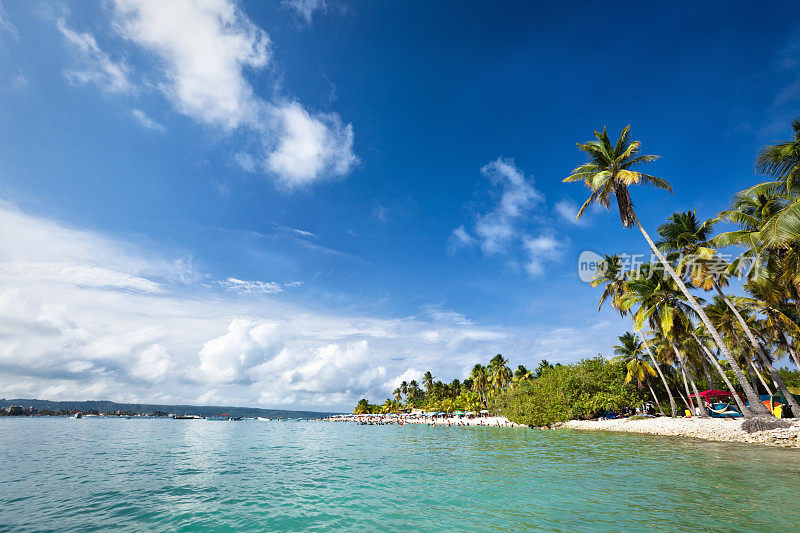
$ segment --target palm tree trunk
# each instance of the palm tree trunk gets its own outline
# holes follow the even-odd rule
[[[656,246],[632,210],[632,215],[636,225],[645,238],[651,248],[686,298],[701,320],[719,348],[723,356],[729,363],[735,375],[740,382],[749,401],[750,409],[745,408],[742,414],[746,417],[751,417],[755,414],[769,414],[768,410],[760,401],[757,394],[747,382],[743,372],[736,362],[732,354],[722,339],[719,333],[710,320],[699,303],[689,291],[684,283],[661,252]]]
[[[712,364],[721,376],[723,380],[728,387],[734,398],[740,411],[745,408],[744,403],[733,385],[730,381],[714,355],[710,352],[706,346],[698,339],[694,333],[690,331],[692,336],[705,352]]]
[[[685,364],[683,359],[676,347],[670,342],[674,352],[678,359],[684,386],[686,393],[686,399],[689,410],[692,416],[694,416],[696,412],[695,408],[694,403],[690,403],[692,394],[690,392],[687,377],[687,372]],[[695,401],[699,400],[699,395],[695,395]]]
[[[747,358],[749,363],[765,390],[770,396],[775,396],[772,390],[769,386],[761,373],[758,369],[752,357],[748,356]]]
[[[646,381],[652,395],[655,401],[655,405],[656,405],[659,411],[659,412],[662,416],[666,416],[665,415],[658,399],[650,381],[649,377],[646,377]]]
[[[689,411],[691,412],[692,408],[692,406],[687,399],[680,390],[680,388],[678,388],[678,393],[684,403]]]
[[[787,338],[786,344],[787,350],[792,358],[799,370],[800,368],[800,358],[796,352],[791,346]]]
[[[747,337],[763,364],[767,367],[772,379],[778,388],[783,392],[786,386],[779,374],[776,373],[772,367],[762,345],[756,339],[752,331],[736,307],[727,297],[723,292],[718,283],[714,279],[714,286],[716,290],[734,314],[740,326],[745,333]],[[794,355],[796,363],[800,369],[800,361],[797,360],[796,354],[791,354]],[[793,413],[797,412],[800,417],[800,411],[793,411]]]
[[[714,384],[712,376],[708,366],[707,360],[703,359],[702,363],[702,367],[704,374],[706,380],[708,385],[709,389],[714,389]]]
[[[637,332],[642,340],[646,350],[664,385],[670,401],[671,416],[676,418],[676,405],[674,397],[662,371],[650,348],[647,340],[641,332]]]
[[[703,406],[699,390],[697,386],[693,376],[691,372],[691,368],[689,365],[688,357],[685,362],[688,376],[691,385],[694,392],[695,398],[699,413],[700,418],[709,418],[709,415],[707,411]]]

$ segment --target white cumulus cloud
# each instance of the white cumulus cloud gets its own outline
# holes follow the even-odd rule
[[[258,96],[247,78],[247,72],[265,69],[270,63],[272,43],[267,33],[252,22],[236,4],[227,0],[176,0],[166,3],[153,0],[116,0],[116,26],[121,35],[155,55],[163,77],[160,88],[180,112],[202,123],[230,132],[238,128],[246,130],[256,142],[254,153],[241,152],[235,156],[246,170],[264,172],[274,177],[283,189],[288,190],[306,186],[320,179],[346,175],[358,161],[353,151],[354,130],[335,113],[312,113],[296,101],[269,101]]]

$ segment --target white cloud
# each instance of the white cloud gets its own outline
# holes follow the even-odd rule
[[[317,238],[317,235],[311,232],[304,230],[290,227],[281,225],[276,225],[275,227],[282,231],[302,237],[311,238]]]
[[[246,68],[258,69],[267,65],[270,55],[270,40],[266,33],[251,22],[234,3],[220,0],[202,1],[177,0],[168,2],[153,0],[116,0],[117,26],[123,36],[156,54],[161,59],[167,82],[161,87],[180,111],[205,123],[231,129],[248,122],[258,113],[259,104],[242,72]]]
[[[313,20],[313,16],[316,11],[325,11],[327,7],[325,0],[282,0],[281,5],[286,8],[291,10],[294,14],[296,16],[301,19],[307,24],[311,24]]]
[[[246,171],[262,171],[274,177],[282,188],[289,190],[306,186],[318,180],[347,174],[357,162],[353,149],[353,130],[351,124],[344,124],[337,114],[311,113],[298,102],[271,102],[256,96],[245,72],[262,70],[270,64],[271,42],[266,32],[253,23],[237,5],[227,0],[176,0],[166,3],[154,0],[116,0],[116,28],[122,36],[154,54],[164,79],[159,86],[176,108],[182,113],[204,124],[230,132],[239,128],[246,130],[258,147],[253,153],[241,152],[234,157]]]
[[[475,238],[469,234],[463,225],[462,225],[452,231],[451,240],[452,245],[454,248],[463,247],[467,247],[471,246],[477,242]]]
[[[554,205],[554,211],[566,222],[576,225],[583,225],[583,219],[576,219],[576,217],[579,207],[576,203],[569,199],[566,198],[561,200]]]
[[[481,246],[484,252],[491,255],[504,251],[509,244],[518,236],[520,229],[519,225],[532,208],[544,200],[543,196],[514,164],[512,160],[500,158],[482,167],[481,171],[500,191],[501,195],[498,203],[492,210],[479,216],[474,230],[480,241]]]
[[[407,383],[415,379],[421,387],[421,379],[425,371],[421,371],[415,368],[409,368],[399,375],[398,375],[385,383],[385,388],[392,391],[400,386],[403,381]]]
[[[557,361],[587,346],[614,344],[596,331],[558,340],[545,328],[526,330],[476,324],[468,317],[439,305],[426,307],[419,316],[383,317],[288,303],[271,298],[242,298],[197,272],[190,261],[165,258],[138,245],[21,212],[5,203],[0,206],[0,312],[0,397],[36,397],[54,399],[100,399],[168,403],[206,402],[269,407],[286,406],[324,410],[350,409],[361,396],[379,400],[391,394],[393,377],[415,369],[429,369],[444,380],[463,377],[472,365],[498,352],[529,366],[531,354]],[[554,253],[554,247],[541,240],[530,248],[538,253]],[[284,290],[298,282],[281,284]],[[608,328],[608,336],[620,333]],[[581,355],[597,353],[595,348]]]
[[[499,158],[482,167],[481,171],[491,182],[495,188],[494,194],[498,197],[495,205],[489,211],[477,215],[475,223],[471,231],[462,225],[452,232],[450,239],[452,249],[469,247],[478,242],[484,255],[489,256],[503,255],[507,257],[506,264],[519,269],[519,262],[524,260],[525,268],[529,275],[534,276],[541,274],[547,262],[555,261],[561,258],[567,241],[556,238],[546,218],[534,217],[534,210],[544,204],[544,195],[534,187],[532,180],[526,179],[523,172],[509,159]],[[554,206],[555,212],[564,217],[570,207],[563,199]],[[530,237],[531,225],[539,226],[535,230],[542,234],[535,238]],[[518,259],[521,254],[524,259]]]
[[[145,128],[162,132],[167,131],[164,125],[154,120],[147,115],[142,111],[138,109],[133,109],[131,112],[132,116]]]
[[[306,185],[314,181],[321,175],[344,175],[357,161],[352,149],[354,137],[352,126],[343,124],[338,116],[334,114],[311,116],[297,101],[278,107],[279,130],[277,147],[268,155],[265,163],[268,170],[279,176],[282,184],[289,188]]]
[[[264,295],[281,293],[288,288],[299,286],[302,282],[289,282],[282,285],[276,282],[267,282],[255,280],[242,280],[231,277],[217,283],[228,290],[244,294],[251,294]]]
[[[257,323],[251,320],[243,319],[235,319],[229,324],[227,333],[221,336],[208,341],[202,348],[199,355],[200,363],[200,371],[204,374],[204,378],[211,383],[235,383],[245,381],[249,370],[276,356],[282,348],[283,342],[281,331],[277,324],[266,322]]]
[[[525,267],[527,272],[532,276],[538,276],[544,272],[544,263],[559,259],[563,256],[567,245],[566,241],[562,241],[548,235],[543,235],[535,238],[525,237],[523,240],[523,246],[528,255]]]
[[[9,33],[13,36],[17,38],[18,34],[16,27],[10,22],[7,11],[5,9],[2,3],[0,3],[0,31],[4,31]]]
[[[130,67],[123,61],[115,61],[99,47],[94,36],[87,32],[77,32],[69,28],[63,19],[58,19],[57,24],[58,29],[70,44],[78,58],[79,68],[66,71],[65,76],[70,83],[77,84],[94,84],[104,92],[119,93],[130,93],[134,91],[134,86],[129,79],[130,73]]]

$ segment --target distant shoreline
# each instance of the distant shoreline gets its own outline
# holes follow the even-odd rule
[[[297,418],[309,419],[324,418],[334,413],[302,410],[289,410],[234,406],[170,404],[122,403],[106,400],[62,401],[16,398],[0,399],[0,417],[7,416],[69,416],[77,412],[96,414],[104,413],[110,416],[150,416],[157,414],[162,417],[174,415],[198,415],[204,417],[211,417],[221,414],[237,417]],[[13,405],[18,408],[13,415],[9,411]]]

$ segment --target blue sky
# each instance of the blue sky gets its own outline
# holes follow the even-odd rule
[[[443,380],[461,377],[472,364],[502,351],[515,364],[573,360],[603,352],[629,324],[595,307],[599,294],[579,281],[575,265],[581,250],[642,252],[641,235],[620,229],[617,213],[592,212],[577,225],[571,217],[587,192],[560,181],[582,158],[575,145],[606,124],[614,134],[629,123],[647,152],[663,156],[650,171],[671,181],[675,195],[641,189],[633,194],[641,220],[651,231],[675,210],[695,208],[705,218],[725,207],[732,193],[754,182],[752,159],[759,146],[786,136],[800,99],[800,5],[786,1],[767,11],[745,2],[602,6],[581,2],[568,10],[555,4],[446,2],[394,4],[324,0],[174,2],[168,8],[143,0],[51,3],[3,0],[0,14],[0,190],[4,249],[0,255],[0,314],[9,318],[0,331],[0,397],[94,398],[345,409],[360,397],[384,398],[400,377],[413,378],[429,368]]]

